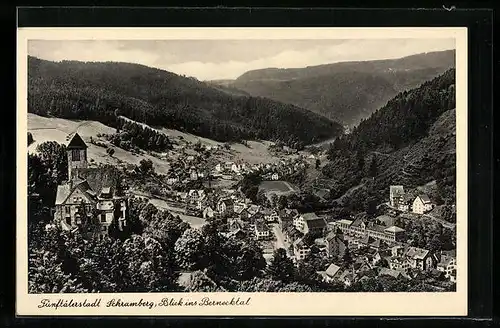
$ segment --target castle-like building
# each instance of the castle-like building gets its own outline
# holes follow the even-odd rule
[[[119,172],[113,167],[107,167],[89,168],[87,160],[87,146],[81,137],[76,133],[71,136],[67,146],[68,166],[68,181],[58,186],[56,195],[54,219],[61,226],[63,230],[72,231],[78,230],[93,237],[102,238],[108,234],[110,226],[114,224],[121,231],[127,224],[127,197],[123,195],[120,189]]]

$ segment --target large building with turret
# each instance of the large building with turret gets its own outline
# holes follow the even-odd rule
[[[121,231],[127,224],[127,197],[122,193],[119,172],[113,167],[99,167],[89,168],[87,160],[87,146],[81,137],[76,133],[70,136],[70,140],[67,146],[68,166],[68,181],[58,186],[56,196],[54,218],[55,222],[59,224],[63,230],[72,231],[79,231],[101,239],[108,234],[112,225]]]

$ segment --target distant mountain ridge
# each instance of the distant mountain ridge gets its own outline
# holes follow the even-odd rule
[[[87,62],[70,61],[54,62],[28,57],[28,112],[71,119],[92,119],[111,126],[116,126],[116,115],[122,115],[134,120],[153,126],[160,126],[184,131],[219,141],[238,141],[244,139],[280,140],[292,146],[304,145],[337,136],[344,130],[341,125],[297,106],[259,97],[246,96],[243,92],[229,88],[215,87],[192,78],[183,77],[170,72],[137,64],[109,62]]]
[[[232,82],[225,80],[218,82],[222,85],[239,89],[253,96],[260,96],[302,107],[331,119],[350,126],[357,124],[400,92],[417,87],[424,82],[433,78],[443,73],[447,70],[455,67],[455,50],[447,50],[413,55],[397,59],[343,62],[300,68],[281,69],[277,68],[269,68],[249,71],[243,74]]]
[[[348,61],[329,64],[318,65],[301,68],[288,68],[284,69],[276,68],[268,68],[249,71],[238,77],[235,81],[247,81],[264,79],[281,80],[286,80],[313,77],[346,71],[355,71],[369,73],[377,73],[381,71],[398,71],[405,70],[422,69],[434,67],[446,67],[450,68],[455,66],[455,50],[446,50],[444,51],[430,52],[406,56],[401,58],[393,59],[358,61]]]

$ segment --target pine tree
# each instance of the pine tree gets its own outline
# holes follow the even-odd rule
[[[375,178],[377,176],[378,172],[378,167],[377,163],[376,158],[374,155],[371,159],[369,167],[369,177]]]
[[[285,249],[280,248],[274,251],[273,258],[267,268],[267,272],[272,279],[278,280],[286,283],[291,282],[295,274],[295,268],[293,262],[287,255]]]

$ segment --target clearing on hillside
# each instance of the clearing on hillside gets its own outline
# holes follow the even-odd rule
[[[98,138],[96,134],[110,134],[115,132],[115,129],[95,121],[76,121],[58,118],[49,118],[30,113],[28,113],[28,132],[32,133],[34,141],[28,148],[28,153],[35,153],[38,145],[47,141],[55,141],[61,144],[68,144],[67,138],[70,133],[77,132],[81,136],[88,146],[88,157],[90,162],[115,165],[119,165],[123,163],[136,164],[137,166],[142,159],[149,159],[153,162],[155,169],[158,173],[167,174],[169,167],[168,162],[157,158],[148,154],[134,154],[114,146],[102,138]],[[98,146],[90,143],[90,137],[97,141],[106,145],[106,147]],[[116,150],[112,157],[106,151],[107,147],[111,147]]]

